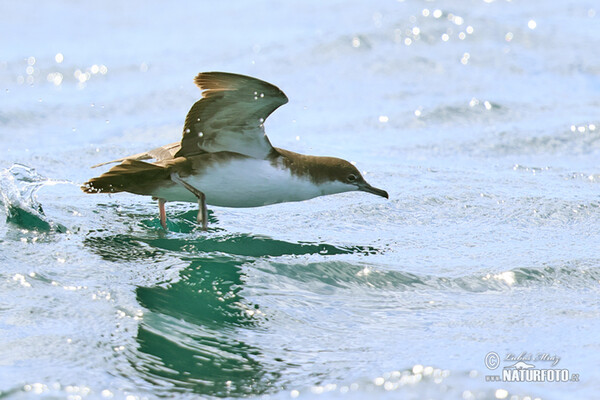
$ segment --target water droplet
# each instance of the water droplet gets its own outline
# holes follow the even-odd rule
[[[535,20],[532,19],[528,21],[528,25],[527,23],[529,29],[534,30],[537,26],[537,24]]]
[[[62,63],[64,59],[64,57],[62,53],[58,53],[55,55],[55,59],[56,63]]]

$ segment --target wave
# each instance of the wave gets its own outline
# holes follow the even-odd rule
[[[315,282],[332,287],[350,289],[358,287],[397,291],[424,290],[459,291],[472,292],[505,291],[520,287],[561,286],[578,289],[595,289],[600,278],[600,260],[586,260],[565,265],[530,267],[519,267],[497,272],[483,272],[454,277],[440,276],[388,270],[366,263],[350,263],[342,261],[326,261],[303,264],[268,262],[258,262],[252,267],[271,276],[273,280],[289,279],[317,290],[322,290],[322,286],[314,285]]]
[[[43,232],[58,232],[62,233],[67,232],[67,228],[61,224],[50,220],[45,214],[41,204],[37,200],[37,191],[45,185],[51,185],[63,182],[53,181],[39,174],[33,169],[21,164],[14,164],[10,168],[0,171],[0,195],[5,210],[7,222],[14,224],[22,229],[33,230]]]

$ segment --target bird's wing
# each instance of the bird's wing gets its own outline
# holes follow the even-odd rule
[[[180,150],[181,144],[180,142],[177,142],[166,145],[141,153],[125,157],[119,159],[101,163],[93,166],[90,168],[95,168],[109,164],[122,162],[126,160],[135,160],[137,161],[153,159],[157,161],[161,161],[170,159],[174,158],[175,154]]]
[[[263,123],[270,114],[280,106],[288,102],[286,95],[277,87],[268,83],[248,76],[219,72],[205,72],[197,75],[194,82],[202,91],[203,98],[194,104],[187,115],[185,122],[181,147],[176,156],[189,156],[209,152],[230,151],[261,159],[266,158],[271,151],[272,147],[264,131]]]

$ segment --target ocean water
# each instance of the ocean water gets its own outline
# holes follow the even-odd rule
[[[4,2],[0,16],[0,132],[0,342],[0,399],[101,399],[206,398],[307,399],[595,399],[600,389],[600,51],[600,6],[594,1],[520,1],[516,0],[216,2],[109,1],[86,3],[63,0],[51,2]],[[389,200],[362,193],[349,193],[254,209],[210,208],[209,232],[201,232],[195,224],[197,205],[168,203],[169,232],[160,229],[157,206],[151,199],[127,194],[85,195],[78,185],[101,172],[89,166],[178,140],[187,110],[200,95],[192,80],[199,71],[230,71],[258,77],[278,85],[291,100],[269,118],[265,126],[273,145],[302,153],[338,156],[355,162],[370,183],[389,191]],[[534,369],[567,369],[569,382],[502,382],[503,371],[520,360]]]

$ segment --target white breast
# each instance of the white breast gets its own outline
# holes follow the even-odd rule
[[[204,169],[201,174],[182,177],[185,181],[205,194],[207,204],[225,207],[254,207],[283,202],[301,201],[323,195],[355,190],[356,187],[338,182],[330,182],[316,185],[307,178],[292,175],[289,170],[281,166],[274,166],[270,161],[255,159],[235,159],[226,163],[217,163],[212,167]],[[175,184],[160,189],[152,195],[169,201],[176,201],[197,202],[197,198],[181,185]]]

